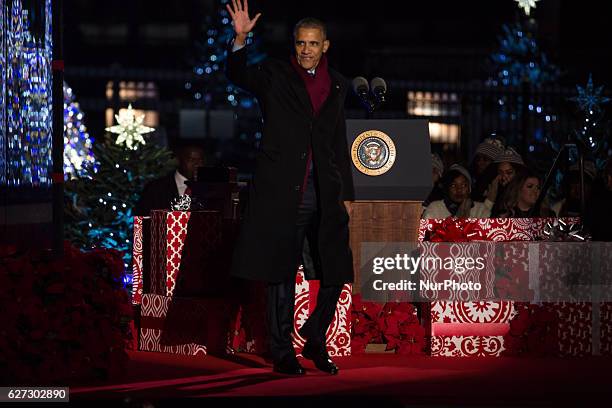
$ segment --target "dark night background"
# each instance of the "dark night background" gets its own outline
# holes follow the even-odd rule
[[[250,1],[251,14],[263,12],[254,34],[261,40],[260,50],[270,56],[285,57],[291,52],[291,30],[296,21],[305,16],[316,16],[328,23],[331,46],[329,54],[332,65],[349,78],[359,75],[367,77],[380,76],[390,81],[396,80],[462,83],[487,79],[487,58],[497,47],[502,25],[514,22],[521,13],[513,0],[403,2],[329,1],[287,2],[289,1]],[[103,3],[91,0],[66,1],[64,15],[64,35],[66,70],[65,80],[72,86],[87,116],[87,124],[92,134],[100,134],[104,126],[104,110],[109,106],[105,96],[105,85],[111,80],[154,81],[159,90],[159,122],[171,139],[180,136],[178,113],[181,109],[198,107],[184,88],[184,83],[192,76],[193,62],[198,57],[194,43],[203,38],[203,26],[206,16],[216,15],[218,2],[214,0],[182,0],[160,3],[141,0],[131,1],[108,0]],[[538,24],[538,39],[541,49],[563,71],[559,85],[570,88],[577,84],[584,84],[591,72],[596,83],[610,86],[612,78],[608,29],[610,14],[606,2],[565,0],[540,0],[532,13]],[[405,111],[405,92],[391,99],[386,109],[398,112]]]

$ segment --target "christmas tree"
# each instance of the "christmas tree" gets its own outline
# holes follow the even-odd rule
[[[560,75],[560,71],[558,67],[550,63],[545,53],[540,50],[536,37],[537,26],[534,19],[527,19],[508,25],[502,25],[503,34],[498,38],[499,48],[491,56],[493,75],[489,81],[491,85],[519,86],[525,83],[537,87],[556,81]]]
[[[96,165],[92,149],[94,140],[87,131],[84,121],[84,114],[81,110],[79,105],[71,88],[64,82],[63,86],[64,100],[64,175],[67,180],[78,175],[83,175],[87,167]]]
[[[502,25],[502,34],[498,38],[498,48],[490,55],[489,64],[491,74],[486,83],[498,92],[490,101],[491,115],[497,115],[500,128],[486,129],[490,132],[500,133],[504,135],[508,144],[517,148],[524,157],[528,155],[537,166],[537,171],[544,172],[548,167],[551,161],[556,136],[552,133],[551,126],[546,126],[547,123],[557,121],[559,115],[556,111],[557,107],[549,106],[543,102],[540,94],[544,86],[557,83],[561,75],[561,69],[552,63],[540,47],[537,40],[537,23],[531,12],[536,6],[536,0],[516,0],[518,7],[522,10],[513,24]]]
[[[143,135],[154,130],[142,124],[144,116],[137,116],[130,105],[127,110],[123,110],[116,117],[118,124],[106,130],[112,132],[94,145],[93,150],[97,166],[90,165],[85,167],[83,173],[76,173],[74,178],[66,183],[66,204],[65,208],[66,238],[81,248],[105,247],[123,251],[126,270],[129,266],[131,261],[133,220],[132,212],[146,183],[171,171],[176,165],[170,151],[151,143],[147,143]]]
[[[184,84],[185,88],[197,104],[209,113],[213,110],[230,110],[234,113],[237,138],[232,139],[225,145],[212,148],[223,161],[229,162],[242,168],[245,160],[249,160],[249,156],[243,155],[253,155],[261,137],[261,121],[256,99],[251,95],[234,86],[225,77],[224,68],[226,57],[227,47],[234,34],[229,14],[226,7],[230,0],[214,0],[214,11],[207,16],[205,21],[201,40],[195,44],[195,57],[192,62],[195,79]],[[247,39],[248,53],[248,65],[257,64],[265,59],[265,54],[260,51],[260,42],[252,31]]]

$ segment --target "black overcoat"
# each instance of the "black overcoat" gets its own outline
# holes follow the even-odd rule
[[[346,79],[330,68],[331,86],[329,96],[315,117],[308,93],[302,80],[289,61],[266,59],[262,64],[247,66],[247,46],[237,51],[228,51],[226,74],[233,83],[256,96],[263,116],[264,131],[256,158],[255,174],[249,189],[249,198],[232,263],[232,275],[239,277],[270,282],[283,282],[293,278],[296,270],[296,219],[307,168],[308,158],[311,150],[318,198],[318,216],[315,227],[307,236],[307,246],[315,266],[315,278],[321,279],[323,285],[337,285],[353,281],[352,254],[349,245],[348,215],[342,200],[352,200],[353,188],[345,126],[344,103],[348,88]]]

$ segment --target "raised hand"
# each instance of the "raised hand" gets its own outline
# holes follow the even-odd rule
[[[253,28],[261,15],[259,12],[252,20],[249,16],[248,7],[248,0],[232,0],[232,6],[228,3],[226,7],[231,17],[236,35],[238,40],[243,40]]]
[[[487,195],[487,199],[493,202],[497,201],[496,200],[499,187],[500,180],[500,176],[498,174],[490,184],[488,188]]]

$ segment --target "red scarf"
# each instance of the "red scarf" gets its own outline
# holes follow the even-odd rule
[[[312,75],[306,70],[299,65],[295,56],[291,55],[291,64],[302,79],[308,92],[315,117],[318,114],[320,109],[330,93],[331,81],[328,69],[328,65],[326,56],[324,53],[315,70],[315,76]]]

